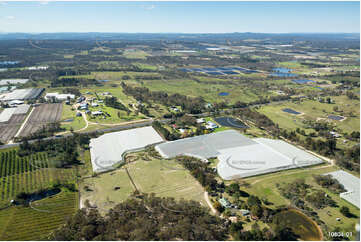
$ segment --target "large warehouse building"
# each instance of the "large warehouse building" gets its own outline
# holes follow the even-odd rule
[[[90,140],[90,149],[92,166],[94,172],[102,172],[113,169],[113,166],[121,162],[123,158],[121,157],[127,152],[140,150],[150,145],[160,143],[164,141],[159,134],[151,127],[143,127],[139,128],[116,132],[105,134],[97,138]]]
[[[308,166],[322,163],[322,160],[284,141],[261,138],[255,139],[250,139],[234,130],[228,130],[220,132],[163,143],[156,146],[156,150],[165,158],[170,158],[182,155],[194,156],[198,158],[205,159],[217,157],[219,161],[217,168],[218,174],[225,180],[229,180],[247,177],[262,174],[289,169]]]
[[[323,174],[326,175],[330,175],[343,185],[346,190],[346,192],[340,193],[340,197],[344,199],[359,208],[360,208],[360,179],[356,177],[349,173],[342,170],[339,170],[334,172]]]

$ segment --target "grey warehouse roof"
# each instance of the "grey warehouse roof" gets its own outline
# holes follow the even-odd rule
[[[164,143],[160,144],[155,147],[158,152],[165,158],[170,158],[175,157],[181,155],[186,155],[204,158],[206,159],[218,156],[220,153],[217,151],[222,149],[241,146],[247,145],[256,143],[254,141],[242,135],[238,132],[234,130],[229,130],[225,131],[219,132],[198,136],[192,137]]]
[[[349,173],[342,170],[338,170],[338,171],[327,173],[323,175],[330,175],[341,183],[347,191],[348,192],[340,193],[340,197],[351,203],[357,207],[360,208],[360,179],[354,176]]]
[[[149,145],[159,143],[164,141],[159,134],[151,127],[143,127],[134,129],[133,129],[105,134],[97,138],[90,140],[90,149],[92,166],[94,172],[101,172],[113,169],[113,165],[114,165],[122,161],[122,155],[126,152],[139,150]]]
[[[288,169],[319,164],[323,162],[322,160],[292,145],[280,140],[274,140],[261,138],[257,139],[251,139],[234,130],[228,130],[220,132],[177,140],[156,145],[156,150],[165,158],[170,158],[182,155],[194,156],[202,159],[206,159],[214,157],[218,157],[219,161],[217,168],[218,173],[223,179],[228,180],[256,175]]]
[[[218,157],[219,161],[217,168],[218,174],[225,180],[229,180],[264,174],[284,170],[303,167],[323,163],[322,160],[286,142],[279,140],[261,138],[259,139],[253,139],[256,143],[250,145],[225,149],[218,151],[221,153]]]

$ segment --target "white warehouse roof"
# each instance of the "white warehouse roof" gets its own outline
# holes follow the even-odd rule
[[[12,115],[13,115],[17,108],[7,108],[3,110],[0,114],[0,122],[5,122],[9,121]]]
[[[360,208],[360,179],[354,176],[349,173],[342,170],[338,170],[338,171],[327,173],[323,175],[330,175],[341,183],[347,191],[343,193],[340,193],[340,197],[351,203],[357,207]]]
[[[122,161],[122,156],[125,152],[130,151],[134,151],[142,149],[147,146],[158,143],[163,142],[163,140],[159,134],[151,127],[144,127],[133,129],[105,134],[97,138],[90,140],[90,146],[91,160],[94,172],[101,172],[113,169],[113,165],[114,165]]]
[[[292,145],[280,140],[266,139],[262,138],[260,139],[253,139],[257,143],[249,145],[220,150],[221,155],[218,156],[219,162],[217,166],[218,174],[225,180],[229,180],[241,178],[273,172],[289,169],[313,165],[322,163],[322,160]]]
[[[1,80],[0,81],[0,85],[8,85],[9,83],[12,84],[24,84],[30,80],[28,79],[3,79]]]
[[[158,152],[165,158],[170,158],[182,155],[192,156],[203,159],[218,157],[219,161],[217,168],[218,173],[223,179],[228,180],[262,174],[282,170],[312,165],[319,164],[324,161],[294,146],[283,141],[262,138],[256,139],[251,139],[234,130],[228,130],[210,134],[192,137],[160,144],[155,147]]]

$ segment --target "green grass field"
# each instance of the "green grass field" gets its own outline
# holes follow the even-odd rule
[[[314,100],[308,100],[300,102],[287,102],[280,104],[262,106],[258,111],[264,114],[276,123],[282,128],[289,129],[304,128],[304,124],[301,122],[305,119],[312,120],[326,120],[336,125],[341,131],[350,133],[353,131],[360,131],[360,121],[359,117],[360,113],[360,106],[359,101],[349,99],[345,96],[337,96],[332,98],[337,103],[333,104],[321,103]],[[346,120],[340,121],[333,121],[326,118],[331,114],[334,115],[342,115],[346,117]],[[281,111],[285,108],[290,108],[296,111],[303,113],[303,115],[294,115]],[[333,110],[336,105],[341,112],[337,112]],[[349,116],[351,111],[354,116]]]
[[[126,166],[138,190],[144,193],[154,193],[158,196],[167,197],[174,197],[178,199],[194,200],[199,201],[206,206],[206,204],[203,200],[204,192],[200,184],[185,170],[173,160],[156,159],[151,157],[144,152],[134,153],[128,155],[129,159],[137,159]],[[81,187],[81,201],[88,199],[92,204],[96,204],[100,211],[103,213],[107,212],[109,208],[127,199],[135,190],[124,168],[124,167],[113,171],[101,174],[94,177],[85,179]],[[85,191],[84,186],[90,187],[91,191]]]
[[[72,128],[73,130],[77,130],[82,128],[85,127],[86,124],[82,116],[78,117],[76,115],[76,110],[72,110],[72,109],[71,105],[67,105],[63,104],[62,115],[61,120],[61,127],[67,129],[65,130],[69,130]],[[69,119],[73,119],[73,121],[67,122],[62,122],[62,121],[67,120],[71,120]]]

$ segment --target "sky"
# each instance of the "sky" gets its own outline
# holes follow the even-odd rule
[[[2,2],[0,4],[0,32],[52,33],[57,32],[108,32],[131,33],[220,33],[243,32],[266,33],[320,33],[324,32],[331,33],[360,33],[360,2],[354,2],[55,2],[51,1],[29,2]]]

